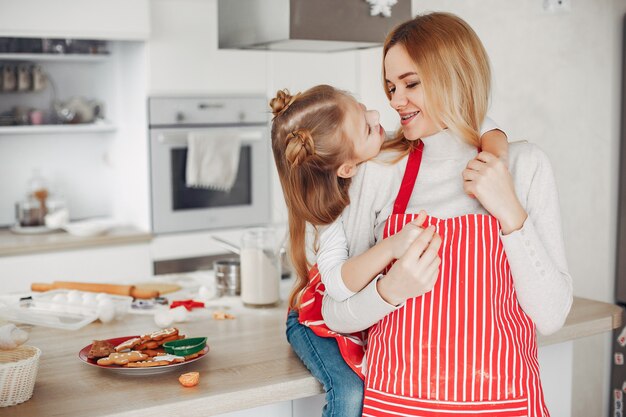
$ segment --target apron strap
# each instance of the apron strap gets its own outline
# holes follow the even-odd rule
[[[420,140],[418,145],[409,155],[405,171],[400,188],[393,207],[393,214],[404,214],[413,191],[416,180],[420,167],[423,153],[424,143]]]

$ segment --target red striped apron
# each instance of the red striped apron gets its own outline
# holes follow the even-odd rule
[[[364,380],[364,361],[367,342],[367,331],[359,332],[351,334],[344,334],[338,333],[328,328],[324,321],[322,314],[322,303],[325,287],[321,280],[321,276],[315,264],[309,272],[309,281],[301,296],[301,303],[299,309],[299,322],[308,327],[318,336],[323,337],[332,337],[336,339],[338,346],[343,357],[347,364]]]
[[[404,305],[370,328],[367,355],[367,372],[363,416],[387,416],[549,416],[544,400],[539,375],[535,327],[518,303],[508,262],[499,235],[499,223],[493,216],[470,214],[447,219],[427,218],[426,225],[434,225],[442,238],[440,275],[433,290],[419,297],[407,300]],[[421,153],[420,149],[410,154],[402,184],[391,215],[386,222],[384,237],[391,236],[418,215],[405,213],[419,169]]]

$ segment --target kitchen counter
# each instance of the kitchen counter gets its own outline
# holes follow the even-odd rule
[[[285,307],[260,310],[241,308],[234,310],[237,319],[219,321],[210,319],[179,324],[180,332],[190,336],[207,336],[210,351],[205,358],[179,368],[173,372],[149,376],[131,376],[118,374],[86,365],[77,358],[78,351],[93,340],[145,333],[155,328],[150,316],[131,315],[111,324],[94,323],[74,333],[39,327],[32,328],[28,344],[42,348],[41,364],[33,397],[23,404],[0,409],[0,416],[77,416],[150,416],[185,415],[185,417],[207,416],[311,396],[322,393],[321,387],[292,352],[284,337]],[[621,310],[618,306],[576,297],[571,312],[563,329],[553,335],[538,338],[540,347],[609,331],[620,326]],[[193,388],[184,388],[177,381],[179,374],[191,371],[200,371],[200,384]]]
[[[43,234],[16,234],[7,229],[0,229],[0,257],[7,256],[23,255],[37,253],[89,248],[102,246],[119,245],[150,242],[152,238],[151,234],[132,227],[119,227],[113,229],[107,233],[102,235],[86,237],[73,236],[68,233],[63,231],[59,231]]]

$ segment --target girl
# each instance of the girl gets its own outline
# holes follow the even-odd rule
[[[279,175],[288,208],[291,256],[297,276],[297,283],[289,299],[290,311],[287,323],[287,338],[300,358],[325,388],[327,402],[322,415],[356,416],[361,414],[362,396],[362,380],[346,365],[338,350],[354,350],[356,355],[362,357],[364,346],[349,342],[355,339],[339,338],[344,343],[338,346],[334,338],[340,336],[317,323],[312,330],[298,322],[310,323],[312,317],[321,317],[321,298],[306,301],[308,321],[303,317],[300,298],[305,287],[309,290],[309,296],[323,292],[319,274],[313,269],[310,282],[305,246],[305,223],[315,226],[332,225],[320,233],[321,246],[325,248],[321,278],[328,292],[337,300],[344,300],[367,285],[384,266],[392,260],[400,257],[421,232],[419,226],[425,217],[424,213],[399,233],[375,246],[362,256],[353,258],[343,264],[347,257],[345,237],[342,222],[337,220],[349,202],[348,189],[359,164],[377,155],[385,138],[377,112],[367,110],[347,93],[323,85],[314,87],[299,95],[291,96],[285,91],[280,91],[270,103],[274,116],[272,128],[272,146]],[[482,144],[488,149],[506,151],[506,139],[502,132],[492,131]],[[352,360],[350,365],[360,374],[362,364]],[[430,228],[422,239],[433,238],[434,228]],[[430,275],[432,281],[437,277],[436,266]],[[436,238],[432,245],[438,245]]]
[[[433,258],[435,248],[418,238],[383,276],[371,282],[357,294],[340,303],[325,295],[323,309],[325,323],[335,331],[352,332],[369,328],[364,407],[364,416],[504,415],[511,416],[548,416],[539,379],[535,328],[546,335],[561,328],[572,302],[572,287],[565,260],[555,182],[548,159],[537,147],[521,142],[508,146],[510,174],[504,163],[487,152],[478,152],[478,124],[484,117],[488,103],[491,75],[485,50],[473,30],[461,19],[448,13],[430,13],[404,23],[390,33],[383,48],[385,84],[390,103],[401,118],[402,134],[388,145],[403,157],[394,165],[365,163],[351,186],[361,192],[350,194],[351,204],[342,215],[351,253],[361,253],[376,241],[394,234],[422,208],[432,215],[424,223],[435,227],[443,242],[439,253],[441,265],[437,282],[423,279],[422,261]]]

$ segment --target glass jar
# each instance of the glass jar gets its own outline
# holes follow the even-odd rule
[[[241,298],[244,305],[251,307],[273,307],[280,301],[279,292],[279,286],[281,274],[280,258],[277,249],[277,241],[276,232],[270,228],[253,228],[245,231],[243,235],[240,255],[241,271]]]

